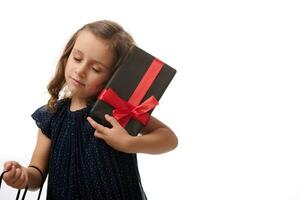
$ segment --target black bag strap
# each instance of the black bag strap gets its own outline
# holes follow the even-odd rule
[[[31,167],[34,168],[38,171],[39,171],[40,174],[42,179],[42,184],[40,188],[37,200],[40,200],[41,193],[43,188],[44,182],[45,181],[44,178],[45,178],[42,172],[38,167],[32,165],[27,167]],[[28,188],[28,185],[24,190],[21,200],[24,200],[25,199]],[[2,180],[5,173],[9,171],[4,171],[1,173],[0,182],[0,190],[1,188]],[[21,189],[18,189],[18,194],[17,192],[16,200],[18,200],[21,193]]]
[[[0,190],[1,188],[2,181],[4,174],[8,171],[3,171],[1,174],[0,179]]]
[[[37,167],[33,165],[31,165],[27,167],[35,168],[38,172],[39,171],[40,174],[42,179],[42,184],[39,191],[38,198],[37,200],[39,200],[41,195],[44,183],[45,179],[45,178],[42,171]]]
[[[24,190],[21,200],[24,200],[25,199],[28,188],[27,186]],[[18,189],[18,194],[17,192],[16,200],[18,200],[21,192],[21,189]]]

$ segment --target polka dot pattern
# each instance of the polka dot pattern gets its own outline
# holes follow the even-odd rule
[[[102,140],[94,137],[94,129],[86,119],[92,106],[90,105],[79,110],[73,111],[70,110],[71,98],[66,98],[57,102],[57,111],[52,113],[46,105],[39,108],[31,115],[41,130],[52,142],[49,162],[47,200],[137,200],[147,200],[141,184],[136,154],[130,154],[118,151],[109,146]]]

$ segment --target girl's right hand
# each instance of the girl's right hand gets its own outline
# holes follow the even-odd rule
[[[3,179],[6,183],[8,185],[12,187],[17,189],[21,189],[26,188],[26,187],[28,184],[28,173],[25,167],[24,167],[17,162],[15,161],[9,161],[4,163],[4,171],[8,171],[4,174]]]

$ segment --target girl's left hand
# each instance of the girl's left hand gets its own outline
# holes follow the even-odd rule
[[[128,153],[132,153],[129,150],[130,146],[130,142],[133,138],[134,136],[129,135],[129,134],[119,123],[115,118],[107,114],[106,113],[105,118],[106,120],[111,123],[112,127],[113,128],[109,128],[102,125],[93,120],[90,116],[87,119],[91,125],[95,130],[94,135],[98,138],[105,140],[106,143],[117,150]]]

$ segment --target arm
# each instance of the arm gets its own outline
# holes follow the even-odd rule
[[[160,154],[170,151],[176,148],[178,144],[178,140],[177,137],[173,131],[167,126],[165,124],[154,117],[151,116],[150,120],[146,126],[142,128],[141,133],[141,135],[131,138],[130,142],[129,143],[129,148],[131,152],[136,153]]]
[[[3,180],[10,186],[19,189],[25,188],[28,185],[29,190],[34,190],[39,188],[41,186],[42,182],[41,176],[39,172],[34,168],[21,166],[18,162],[14,161],[9,161],[4,164],[4,169],[9,172],[4,174]],[[31,159],[30,165],[33,165],[39,168],[43,172],[44,176],[46,175],[48,163],[49,152],[50,150],[51,140],[44,135],[39,128],[36,146]]]
[[[39,128],[38,135],[36,146],[34,151],[32,157],[30,164],[31,165],[38,167],[42,172],[45,178],[48,170],[48,162],[51,144],[51,141]],[[41,185],[42,183],[40,174],[36,169],[28,167],[27,169],[29,177],[28,182],[29,189],[38,189]]]
[[[94,121],[92,118],[88,117],[88,121],[89,121],[92,127],[96,129],[95,136],[106,141],[107,144],[118,150],[128,153],[138,153],[159,154],[164,153],[176,148],[178,143],[178,140],[174,132],[163,123],[157,119],[151,116],[150,120],[146,126],[141,130],[141,135],[137,136],[131,136],[112,116],[106,115],[106,120],[112,124],[113,128],[108,128],[101,125]]]

